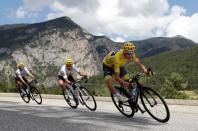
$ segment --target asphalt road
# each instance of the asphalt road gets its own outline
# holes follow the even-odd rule
[[[98,107],[95,112],[90,111],[81,105],[78,109],[71,109],[63,99],[44,99],[43,103],[42,105],[38,105],[32,101],[28,104],[23,102],[20,97],[10,97],[0,96],[0,131],[140,131],[144,130],[159,131],[198,131],[198,106],[176,105],[169,105],[171,113],[171,117],[168,123],[160,123],[151,118],[148,114],[144,114],[138,113],[132,118],[127,118],[119,113],[114,106],[112,102],[107,102],[97,101]]]

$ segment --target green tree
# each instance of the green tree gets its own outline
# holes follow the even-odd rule
[[[172,73],[171,73],[170,77],[167,79],[174,85],[172,86],[178,90],[181,90],[186,89],[188,85],[188,81],[184,80],[183,76],[181,74],[174,72]]]
[[[161,94],[167,98],[172,98],[185,99],[189,97],[184,93],[180,92],[178,92],[178,90],[182,90],[186,88],[187,86],[187,84],[188,82],[184,80],[184,78],[179,73],[173,72],[170,76],[165,78],[165,80],[163,84],[163,87],[161,91]]]

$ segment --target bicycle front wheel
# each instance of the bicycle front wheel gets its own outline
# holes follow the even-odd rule
[[[84,87],[80,87],[80,91],[79,94],[82,101],[81,105],[82,104],[84,104],[89,110],[94,111],[96,110],[97,106],[96,101],[93,95],[91,95],[90,91]]]
[[[42,98],[40,93],[35,87],[31,87],[31,94],[33,101],[34,99],[37,104],[42,104]]]
[[[66,86],[64,90],[63,88],[63,95],[65,99],[69,106],[75,109],[76,109],[78,105],[77,102],[77,101],[72,90],[71,90],[67,87]]]
[[[142,87],[142,89],[140,95],[141,101],[145,109],[151,117],[160,122],[164,123],[168,121],[170,117],[170,114],[169,109],[165,101],[157,92],[152,89],[148,87]]]

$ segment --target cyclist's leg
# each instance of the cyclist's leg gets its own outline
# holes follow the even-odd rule
[[[23,75],[22,78],[25,82],[27,85],[26,86],[23,82],[23,86],[25,90],[26,88],[26,92],[29,93],[30,89],[30,85],[27,84],[28,82],[28,81]]]
[[[21,88],[25,89],[24,85],[21,80],[20,78],[16,77],[15,78],[15,83],[17,88],[21,90],[22,96],[23,95],[27,94],[26,93],[23,89],[22,91]]]
[[[121,66],[120,69],[120,75],[121,79],[126,80],[124,81],[129,81],[130,78],[128,73],[127,72],[126,68],[124,67],[126,66]]]
[[[129,74],[128,74],[126,69],[125,66],[121,66],[120,69],[120,75],[121,79],[125,80],[125,81],[129,82],[130,76],[129,78]],[[130,87],[128,89],[129,95],[130,97],[131,93],[132,87]]]
[[[15,77],[15,83],[17,86],[18,87],[23,87],[23,84],[21,80],[19,79],[21,78]]]
[[[126,101],[126,98],[119,93],[113,85],[113,77],[112,77],[114,73],[114,69],[109,67],[107,67],[104,65],[103,64],[104,78],[108,88],[113,95],[117,97],[119,101],[124,101],[122,102]]]
[[[105,81],[109,90],[110,90],[114,95],[117,91],[113,85],[113,83],[112,76],[108,75],[105,76]]]
[[[69,86],[69,87],[73,92],[76,99],[76,103],[78,106],[79,102],[79,98],[80,94],[79,95],[80,90],[80,86],[78,82],[77,84],[75,81],[76,79],[75,74],[71,74],[67,76],[67,79],[73,83],[75,83]]]
[[[19,77],[15,77],[16,84],[17,84],[22,87],[26,88],[26,86]],[[22,77],[22,78],[25,82],[26,84],[28,82],[26,78],[23,76]]]
[[[59,88],[60,86],[63,90],[65,87],[65,78],[64,80],[63,76],[58,75],[58,82]]]
[[[108,88],[111,92],[111,93],[115,94],[117,92],[115,88],[113,87],[113,83],[112,78],[114,77],[112,77],[114,73],[114,72],[113,68],[111,68],[103,64],[104,77],[105,83],[106,83]]]
[[[75,90],[77,87],[76,85],[77,85],[75,82],[75,76],[74,78],[72,74],[70,74],[71,75],[68,75],[67,79],[71,82],[76,84],[73,84],[70,86],[68,87],[73,89]]]
[[[75,78],[70,74],[71,75],[68,75],[67,79],[72,82],[75,82]]]

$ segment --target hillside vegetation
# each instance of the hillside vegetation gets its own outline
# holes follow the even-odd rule
[[[180,51],[173,51],[159,54],[159,55],[154,56],[142,59],[141,61],[148,67],[151,67],[155,73],[155,76],[151,77],[142,77],[141,82],[145,85],[150,86],[159,92],[164,96],[168,98],[187,98],[191,97],[184,92],[187,90],[194,90],[196,94],[197,93],[198,87],[198,82],[197,84],[198,78],[198,46],[188,49]],[[93,83],[97,83],[95,88],[98,90],[103,90],[101,91],[107,93],[106,89],[103,89],[104,85],[100,83],[104,83],[103,79],[102,74],[101,75],[94,77],[91,78]],[[131,77],[132,76],[140,71],[136,65],[132,63],[127,66],[127,67]]]

